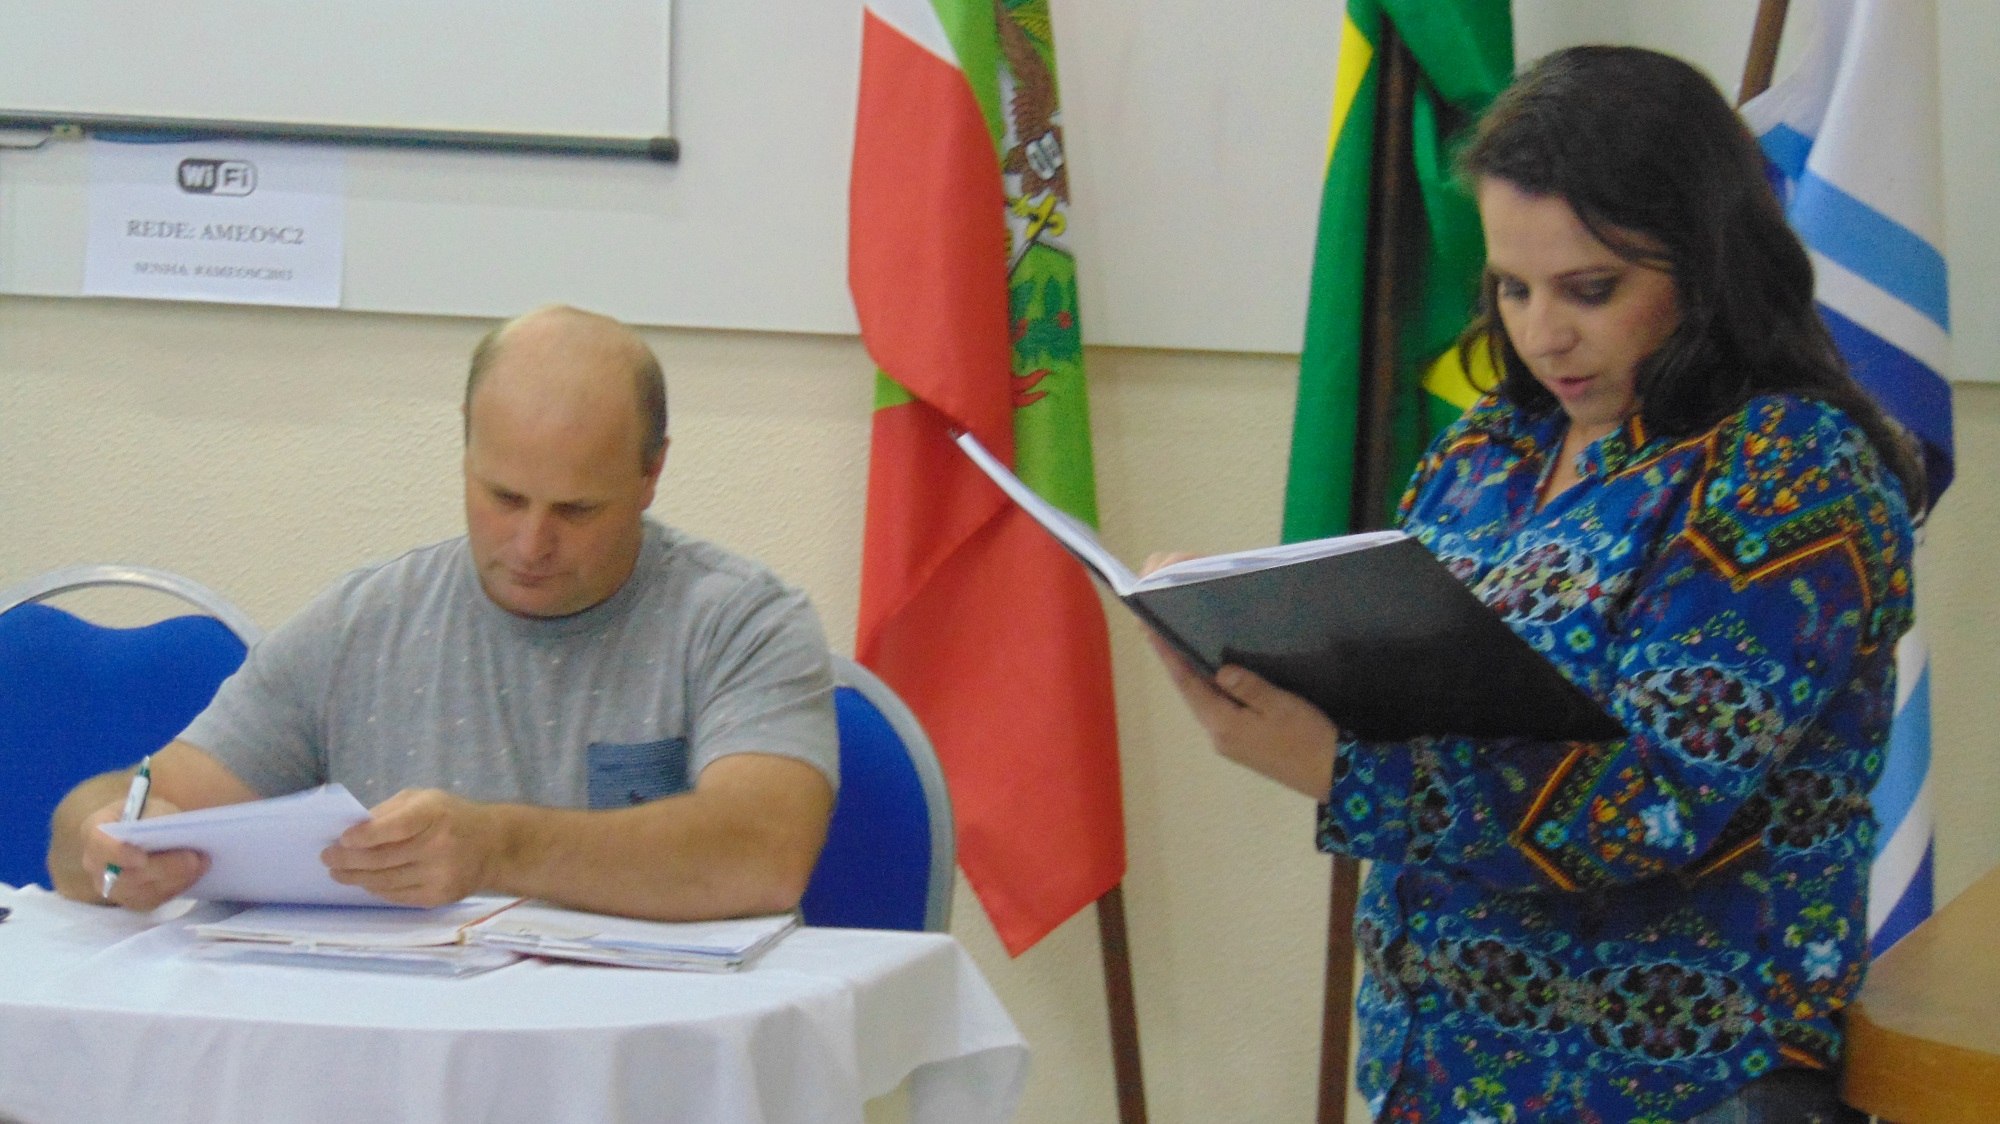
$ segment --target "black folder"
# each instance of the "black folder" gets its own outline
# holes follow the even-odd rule
[[[1090,570],[1115,596],[1197,667],[1212,675],[1224,664],[1238,664],[1318,706],[1343,730],[1367,740],[1398,740],[1425,734],[1595,741],[1624,737],[1623,727],[1480,600],[1417,540],[1399,531],[1372,532],[1190,560],[1139,578],[1102,547],[1091,530],[1038,496],[966,433],[957,442],[994,482]]]

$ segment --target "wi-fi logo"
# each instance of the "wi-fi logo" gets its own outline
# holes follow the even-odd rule
[[[255,165],[247,161],[189,158],[181,161],[177,169],[177,183],[182,191],[191,194],[246,196],[255,190],[257,176]]]

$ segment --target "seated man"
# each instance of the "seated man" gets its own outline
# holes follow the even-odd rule
[[[153,756],[148,815],[240,802],[340,781],[371,809],[372,819],[348,830],[323,856],[334,877],[396,903],[434,906],[480,890],[642,918],[701,919],[793,908],[813,871],[832,807],[838,757],[828,647],[807,598],[758,565],[646,518],[667,451],[665,390],[658,361],[636,334],[607,318],[556,306],[498,327],[474,351],[464,402],[466,534],[348,574],[260,644],[183,735]],[[119,814],[128,772],[93,777],[68,794],[54,815],[49,867],[54,886],[69,898],[96,900],[107,863],[122,868],[111,895],[118,904],[145,911],[185,891],[205,869],[206,857],[188,850],[146,854],[97,830]]]

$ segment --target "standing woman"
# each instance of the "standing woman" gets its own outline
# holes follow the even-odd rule
[[[1627,736],[1602,743],[1426,737],[1395,743],[1357,741],[1303,701],[1236,667],[1218,676],[1239,707],[1162,647],[1174,680],[1221,753],[1319,800],[1319,846],[1373,860],[1355,924],[1362,957],[1358,1083],[1378,1119],[1396,1121],[1779,1122],[1850,1119],[1835,1097],[1843,1010],[1866,967],[1866,888],[1876,826],[1867,797],[1881,767],[1894,701],[1894,646],[1911,621],[1912,509],[1926,494],[1909,442],[1849,377],[1814,309],[1811,266],[1768,187],[1756,144],[1716,87],[1686,63],[1641,49],[1584,46],[1544,57],[1495,101],[1462,159],[1484,219],[1488,256],[1481,315],[1467,339],[1489,341],[1504,362],[1500,385],[1436,442],[1401,505],[1401,522],[1520,633],[1619,718]]]

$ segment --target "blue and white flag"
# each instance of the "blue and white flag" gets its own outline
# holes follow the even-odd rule
[[[1857,380],[1921,442],[1932,502],[1952,479],[1953,452],[1948,364],[1950,320],[1943,234],[1936,22],[1932,0],[1823,0],[1814,40],[1790,77],[1743,107],[1743,115],[1761,141],[1789,216],[1812,255],[1820,310]],[[1880,829],[1870,887],[1870,948],[1879,955],[1932,911],[1933,826],[1929,779],[1929,680],[1926,650],[1916,629],[1899,646],[1897,708],[1882,777],[1871,797]]]

